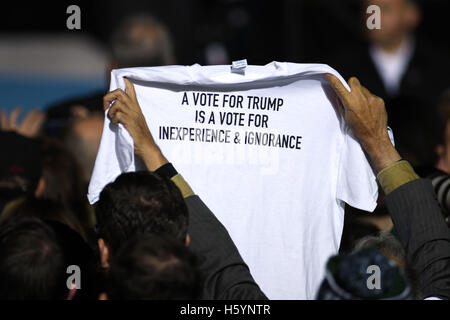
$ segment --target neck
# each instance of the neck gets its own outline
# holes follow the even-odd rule
[[[378,46],[385,52],[389,53],[393,53],[399,50],[402,46],[407,40],[407,38],[408,37],[404,36],[397,39],[394,39],[391,41],[383,43],[379,43]]]

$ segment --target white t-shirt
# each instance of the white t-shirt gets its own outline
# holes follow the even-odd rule
[[[110,89],[125,88],[123,77],[130,79],[134,84],[139,102],[155,140],[165,155],[226,227],[248,265],[256,281],[270,299],[314,299],[324,274],[327,259],[338,251],[344,222],[344,202],[361,209],[371,211],[375,208],[378,190],[375,176],[361,148],[335,110],[337,98],[324,76],[325,72],[335,74],[350,89],[337,72],[327,65],[272,62],[264,66],[248,66],[243,74],[230,72],[230,66],[177,66],[113,70]],[[103,187],[122,173],[142,168],[140,161],[135,162],[132,139],[124,127],[113,125],[106,116],[101,142],[89,188],[89,201],[96,202]]]

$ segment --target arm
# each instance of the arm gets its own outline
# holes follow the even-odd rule
[[[175,183],[182,193],[189,211],[189,228],[188,232],[191,240],[190,245],[191,250],[199,257],[200,269],[204,277],[204,285],[202,295],[202,299],[247,300],[251,300],[255,299],[260,300],[267,298],[255,282],[250,272],[248,267],[240,255],[239,252],[226,229],[204,203],[199,196],[195,194],[189,185],[170,163],[166,163],[155,171],[156,174],[170,179]]]
[[[418,298],[437,297],[444,299],[450,299],[450,231],[446,225],[434,193],[431,181],[427,179],[414,179],[395,189],[386,196],[385,202],[395,226],[400,241],[404,247],[408,264],[411,268],[416,278],[418,293]],[[385,175],[392,174],[386,171]]]
[[[387,117],[383,100],[373,95],[354,78],[349,80],[351,92],[347,91],[335,76],[326,75],[341,101],[341,114],[359,141],[371,160],[374,170],[378,173],[377,177],[386,195],[385,201],[395,226],[400,241],[404,246],[408,265],[417,272],[417,283],[420,299],[432,296],[449,299],[450,295],[450,232],[442,216],[430,180],[420,179],[409,164],[401,158],[390,141],[387,131]]]
[[[108,93],[104,99],[104,108],[109,110],[108,115],[113,123],[122,123],[133,138],[135,152],[144,162],[147,168],[159,175],[170,179],[177,185],[184,197],[189,211],[189,233],[191,240],[190,248],[199,258],[200,268],[205,280],[202,296],[203,299],[267,299],[251,275],[248,267],[241,257],[237,248],[225,228],[203,202],[192,190],[185,180],[167,160],[155,142],[143,116],[136,97],[133,86],[126,78],[127,93],[119,89]],[[111,101],[115,102],[110,108]]]

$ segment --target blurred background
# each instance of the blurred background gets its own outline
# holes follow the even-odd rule
[[[393,129],[397,147],[404,158],[410,161],[422,176],[439,177],[435,183],[441,203],[450,208],[450,111],[450,27],[447,17],[450,13],[450,1],[446,0],[246,0],[153,0],[97,1],[37,1],[29,3],[11,2],[1,5],[0,34],[0,131],[12,130],[31,138],[41,134],[58,139],[73,156],[82,171],[83,186],[87,185],[95,158],[103,122],[102,97],[108,88],[111,68],[181,64],[228,64],[235,60],[246,58],[249,64],[265,64],[275,60],[302,63],[327,63],[347,78],[356,75],[367,89],[385,100],[390,124]],[[388,230],[393,226],[380,201],[379,213],[354,225],[351,219],[347,225],[349,237],[342,242],[344,247],[359,233],[364,234],[374,229]],[[366,9],[371,3],[381,7],[381,30],[368,30]],[[68,30],[66,23],[71,13],[65,13],[69,5],[78,5],[81,11],[81,30]],[[61,181],[68,180],[60,169]],[[85,195],[83,188],[80,197]]]
[[[186,0],[68,1],[56,1],[11,2],[2,4],[2,18],[0,22],[0,85],[4,107],[10,108],[20,103],[26,108],[37,106],[43,108],[48,104],[59,100],[105,87],[105,81],[109,56],[109,47],[114,30],[129,16],[146,13],[153,15],[168,28],[174,48],[175,64],[203,64],[228,63],[233,60],[245,58],[252,64],[264,64],[274,60],[297,62],[328,62],[333,53],[351,45],[364,43],[364,22],[362,18],[361,7],[365,0],[278,0],[274,1],[252,0]],[[422,38],[440,49],[448,56],[450,52],[450,26],[446,21],[450,8],[450,0],[427,0],[419,1],[422,17],[416,31],[417,37]],[[81,10],[81,30],[66,30],[66,8],[72,4],[78,5]]]

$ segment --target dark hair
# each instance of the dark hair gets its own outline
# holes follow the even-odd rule
[[[72,155],[61,142],[55,139],[47,138],[41,138],[39,141],[43,157],[43,176],[45,183],[45,188],[39,198],[50,199],[62,204],[70,211],[74,214],[81,224],[86,234],[92,236],[89,232],[94,226],[93,212],[88,209],[88,204],[86,195],[87,187],[84,183],[82,177],[82,172],[78,164]]]
[[[103,238],[113,252],[128,239],[137,234],[145,234],[150,233],[177,239],[184,243],[187,235],[188,219],[188,213],[186,205],[180,191],[172,181],[147,171],[123,173],[113,182],[107,185],[102,191],[95,208],[98,228],[98,235]]]
[[[394,261],[402,267],[405,267],[406,261],[406,257],[404,249],[401,243],[397,239],[396,237],[389,232],[381,232],[376,235],[370,235],[360,239],[356,244],[353,251],[356,252],[364,249],[373,248],[375,249],[390,259]]]
[[[0,300],[35,299],[64,299],[68,291],[65,284],[65,279],[64,260],[62,251],[56,240],[54,232],[43,222],[37,218],[27,217],[21,217],[19,218],[11,218],[5,224],[0,227]]]
[[[414,270],[407,262],[406,258],[406,254],[403,246],[393,234],[389,232],[384,231],[376,235],[367,236],[359,240],[356,244],[353,252],[357,252],[368,249],[375,249],[386,257],[393,261],[402,268],[410,284],[414,294],[417,294],[417,276]]]
[[[158,236],[148,234],[135,237],[124,244],[113,258],[107,285],[108,299],[136,299],[159,300],[197,299],[200,293],[201,281],[195,257],[184,245],[172,239],[165,239]]]
[[[29,216],[38,218],[44,221],[55,221],[66,225],[76,232],[85,240],[87,240],[86,234],[79,220],[67,206],[57,201],[49,199],[39,199],[32,197],[24,198],[14,206],[11,210],[7,211],[5,210],[0,217],[0,224],[11,217],[18,217]]]

